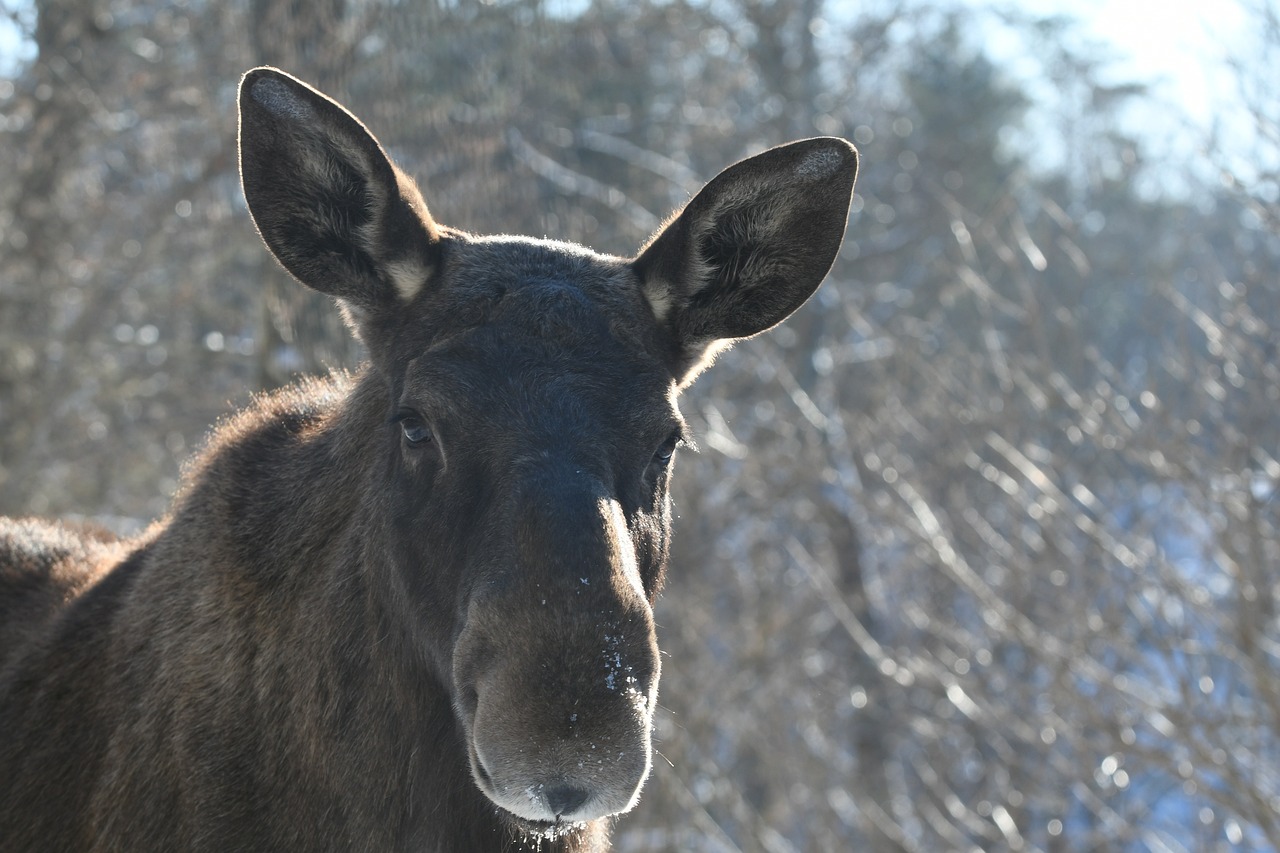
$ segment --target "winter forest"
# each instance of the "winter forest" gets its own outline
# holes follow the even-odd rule
[[[437,220],[475,232],[544,235],[627,256],[706,179],[737,159],[793,138],[836,134],[857,142],[863,161],[844,249],[820,293],[783,327],[737,347],[700,378],[681,404],[702,449],[678,460],[675,555],[658,617],[664,672],[655,740],[660,755],[637,810],[616,823],[618,851],[1280,851],[1280,6],[1250,5],[1250,54],[1222,57],[1237,111],[1216,126],[1193,125],[1140,82],[1115,76],[1110,53],[1071,18],[953,0],[422,0],[2,0],[0,21],[15,46],[0,63],[0,513],[85,518],[128,533],[164,513],[183,465],[211,424],[258,392],[362,358],[330,302],[290,281],[253,232],[236,177],[235,90],[241,73],[258,64],[276,64],[347,103],[418,180]],[[1177,143],[1142,133],[1143,115],[1172,129]]]

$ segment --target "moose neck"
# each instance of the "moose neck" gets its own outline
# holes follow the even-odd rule
[[[307,648],[310,653],[273,667],[257,677],[272,706],[253,709],[277,716],[270,728],[280,732],[281,776],[300,776],[331,787],[348,813],[369,821],[366,838],[385,838],[394,847],[434,850],[488,850],[597,851],[607,849],[607,827],[602,821],[549,838],[525,839],[499,813],[472,780],[464,741],[440,664],[447,652],[422,647],[441,632],[423,631],[421,610],[410,610],[387,552],[378,436],[386,427],[386,383],[368,370],[356,378],[313,382],[263,398],[250,411],[220,427],[196,468],[175,522],[155,546],[163,552],[157,564],[194,560],[206,564],[204,595],[222,598],[217,612],[237,617],[194,627],[194,643],[235,647],[234,634],[278,637],[282,648]],[[206,687],[198,671],[189,674],[186,689]],[[270,656],[272,648],[245,653]]]

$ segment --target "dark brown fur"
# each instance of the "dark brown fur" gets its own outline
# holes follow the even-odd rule
[[[610,817],[631,807],[648,772],[659,666],[651,606],[661,587],[668,552],[670,458],[684,430],[674,399],[720,345],[779,323],[817,288],[840,244],[856,167],[854,151],[840,140],[809,140],[772,150],[721,173],[633,260],[602,256],[576,246],[517,238],[476,238],[434,223],[414,185],[391,165],[372,136],[338,105],[281,72],[258,68],[241,87],[241,163],[246,197],[265,242],[303,283],[336,296],[371,353],[368,367],[263,397],[215,430],[166,518],[132,541],[37,521],[0,521],[0,847],[6,850],[605,850]]]

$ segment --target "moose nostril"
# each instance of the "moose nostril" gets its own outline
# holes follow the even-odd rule
[[[589,793],[585,790],[569,785],[561,785],[547,789],[545,793],[548,805],[553,813],[558,817],[569,817],[583,805],[589,797]]]

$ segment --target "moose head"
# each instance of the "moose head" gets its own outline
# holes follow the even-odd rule
[[[508,819],[536,832],[625,812],[634,805],[650,768],[650,735],[660,669],[652,606],[663,584],[671,527],[669,485],[674,455],[690,439],[676,400],[721,347],[775,326],[805,302],[823,280],[842,241],[856,171],[857,153],[843,140],[820,137],[774,148],[731,167],[712,180],[631,259],[604,255],[572,244],[507,236],[476,236],[436,223],[414,182],[392,163],[371,133],[339,104],[281,71],[262,67],[244,77],[240,98],[240,158],[245,198],[267,247],[301,283],[336,297],[369,353],[381,418],[370,434],[351,438],[377,447],[378,462],[362,487],[372,503],[365,559],[375,563],[380,601],[425,672],[448,695],[473,783]]]

